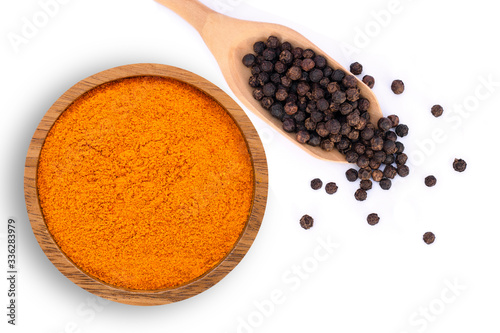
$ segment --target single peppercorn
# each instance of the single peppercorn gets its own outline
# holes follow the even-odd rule
[[[404,177],[408,176],[410,172],[410,170],[408,166],[406,165],[399,165],[397,168],[397,172],[399,176]]]
[[[296,66],[293,66],[288,70],[286,75],[292,80],[299,80],[302,76],[302,71],[300,67]]]
[[[320,55],[316,55],[314,58],[314,62],[315,62],[317,68],[322,69],[326,67],[327,63],[327,62],[326,58]]]
[[[342,81],[345,76],[345,72],[339,69],[335,70],[334,71],[331,77],[333,81],[340,82]]]
[[[325,185],[325,189],[326,193],[331,195],[337,192],[338,188],[338,187],[335,182],[330,182]]]
[[[467,164],[463,159],[458,159],[456,157],[453,163],[453,169],[458,172],[462,172],[466,170]]]
[[[391,188],[392,184],[391,180],[386,178],[384,178],[379,181],[379,183],[380,187],[384,190],[389,190]]]
[[[387,131],[392,127],[392,123],[390,119],[383,117],[379,119],[378,123],[377,123],[379,128],[383,131]]]
[[[396,128],[395,130],[397,135],[400,137],[404,137],[408,135],[409,130],[408,126],[403,124],[399,124]]]
[[[361,168],[358,172],[358,178],[362,180],[369,180],[371,176],[372,173],[371,169],[367,168]]]
[[[355,199],[359,201],[363,201],[367,199],[367,192],[363,189],[359,188],[361,189],[357,189],[354,195]]]
[[[346,75],[342,80],[342,84],[347,88],[355,88],[357,84],[357,79],[352,75]]]
[[[443,113],[443,107],[440,105],[435,105],[431,107],[431,112],[434,117],[440,117]]]
[[[310,135],[309,132],[302,130],[298,132],[297,131],[296,138],[299,143],[305,143],[310,139]]]
[[[384,177],[391,179],[394,179],[397,174],[397,169],[391,165],[386,165],[383,172],[384,173]]]
[[[374,87],[375,81],[374,77],[370,75],[366,75],[362,78],[362,82],[365,83],[371,90]]]
[[[398,95],[403,93],[405,88],[403,81],[398,79],[399,80],[394,80],[391,85],[391,89],[394,93]]]
[[[302,216],[302,217],[300,220],[300,226],[305,229],[309,229],[313,226],[314,222],[314,219],[310,216],[306,214],[307,215]]]
[[[350,65],[350,72],[355,75],[360,75],[362,73],[363,67],[359,62],[355,62]]]
[[[372,179],[377,182],[380,182],[383,178],[383,172],[380,170],[374,170],[372,173]]]
[[[316,178],[312,180],[311,180],[310,184],[312,189],[315,190],[317,190],[321,188],[323,184],[321,180],[322,179]]]
[[[364,179],[360,181],[360,188],[365,189],[363,190],[367,191],[371,189],[372,189],[372,181],[368,179]]]
[[[308,58],[301,61],[301,66],[302,70],[307,71],[309,71],[313,69],[316,65],[313,59]]]
[[[436,185],[437,181],[436,177],[432,175],[430,175],[425,178],[424,182],[427,187],[432,187]]]
[[[296,125],[294,119],[290,118],[287,118],[283,120],[282,125],[283,130],[290,133],[295,131],[296,127]]]
[[[255,43],[253,47],[255,53],[259,55],[260,54],[263,52],[266,47],[265,43],[261,41],[259,41]]]
[[[256,61],[255,55],[251,54],[247,54],[243,57],[242,61],[244,65],[244,66],[249,67],[253,66],[255,63],[255,59]]]
[[[372,226],[377,224],[380,220],[379,215],[375,213],[372,213],[367,216],[367,220],[368,224]]]
[[[351,168],[347,170],[345,174],[348,181],[353,182],[357,180],[358,178],[358,173],[355,169]]]
[[[386,140],[383,145],[383,149],[386,154],[392,154],[396,153],[397,149],[395,142],[390,140]]]
[[[403,153],[400,153],[396,155],[396,159],[395,161],[397,165],[403,165],[407,163],[408,158],[407,154]]]
[[[431,244],[435,241],[435,237],[434,233],[430,232],[426,232],[423,236],[423,241],[427,244]]]
[[[313,50],[309,49],[305,49],[302,54],[303,58],[307,59],[308,58],[313,58],[315,56],[315,52]]]
[[[387,118],[391,121],[392,125],[393,129],[394,128],[399,125],[399,117],[396,115],[389,115]]]
[[[323,150],[328,151],[332,151],[335,147],[334,143],[330,140],[329,139],[326,139],[322,140],[320,145]]]

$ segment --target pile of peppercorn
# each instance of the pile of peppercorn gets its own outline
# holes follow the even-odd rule
[[[283,131],[295,133],[298,142],[320,147],[327,152],[335,149],[344,154],[348,162],[357,164],[359,170],[349,169],[346,174],[349,181],[361,180],[360,187],[355,194],[355,198],[361,201],[366,199],[368,190],[372,188],[372,180],[378,182],[383,189],[389,189],[393,178],[397,175],[404,177],[410,173],[406,164],[407,156],[404,152],[404,145],[396,139],[408,135],[408,126],[399,123],[399,118],[395,115],[381,118],[376,126],[371,123],[368,111],[370,104],[369,100],[361,96],[356,77],[339,69],[329,66],[325,57],[316,53],[312,50],[293,46],[288,41],[282,42],[275,36],[271,36],[265,41],[258,41],[253,46],[254,54],[246,54],[242,60],[243,64],[251,70],[249,85],[253,88],[253,97],[260,102],[263,108],[270,111],[272,116],[282,121]]]

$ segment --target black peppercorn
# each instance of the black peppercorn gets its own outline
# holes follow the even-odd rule
[[[370,103],[368,99],[364,98],[360,98],[358,101],[358,109],[361,111],[367,111],[369,109],[370,105]],[[367,113],[366,114],[369,118],[369,114]],[[365,119],[368,120],[370,119]]]
[[[377,182],[380,182],[383,178],[383,172],[380,170],[374,170],[372,173],[372,179]]]
[[[385,132],[384,136],[385,140],[389,140],[395,142],[397,140],[397,136],[395,132],[391,131],[386,131],[388,132]]]
[[[360,181],[360,188],[365,189],[363,190],[367,191],[371,189],[372,189],[372,181],[368,179],[364,179]]]
[[[394,179],[397,174],[397,172],[396,168],[391,165],[386,165],[386,166],[383,172],[384,176],[385,177],[390,179]]]
[[[384,141],[381,137],[377,136],[375,136],[370,140],[371,148],[372,150],[377,151],[382,150],[384,145]]]
[[[322,179],[316,178],[312,180],[311,181],[310,185],[313,190],[317,190],[321,188],[323,184],[321,180]]]
[[[338,187],[335,182],[330,182],[325,185],[325,189],[326,193],[331,195],[337,192],[338,188]]]
[[[298,122],[304,122],[307,116],[306,112],[303,111],[299,111],[293,115],[293,118]]]
[[[367,127],[361,131],[361,137],[365,140],[371,140],[373,138],[374,134],[375,133],[373,128],[369,127]]]
[[[284,50],[280,53],[279,58],[279,60],[284,64],[290,64],[293,62],[294,58],[293,53],[288,50]]]
[[[296,127],[294,119],[290,118],[287,118],[283,120],[282,125],[283,130],[290,133],[295,131]]]
[[[290,79],[295,80],[299,80],[302,76],[302,71],[300,67],[296,66],[292,66],[287,72],[287,74],[286,74]]]
[[[303,60],[302,59],[301,66],[302,70],[307,71],[309,71],[313,69],[316,65],[313,59],[308,58]]]
[[[362,73],[363,67],[359,62],[355,62],[350,65],[350,72],[355,75],[360,75]]]
[[[318,111],[313,111],[311,114],[311,120],[312,120],[317,123],[323,120],[324,114],[322,112]]]
[[[401,153],[397,154],[395,161],[397,165],[402,165],[406,164],[407,160],[408,160],[408,156],[404,153]]]
[[[259,41],[255,43],[253,47],[255,53],[259,55],[260,54],[265,50],[266,46],[265,42]]]
[[[397,168],[397,172],[399,176],[404,177],[408,176],[410,171],[409,167],[406,165],[398,165]]]
[[[302,217],[300,220],[300,226],[305,229],[309,229],[313,226],[314,222],[314,219],[310,216],[306,214],[307,215],[302,216]]]
[[[348,181],[353,182],[357,180],[358,178],[358,173],[355,169],[351,168],[347,170],[345,174]]]
[[[346,90],[346,97],[349,101],[353,102],[358,100],[360,96],[360,92],[359,89],[355,88],[350,88]]]
[[[288,96],[288,94],[285,88],[284,87],[280,87],[276,92],[275,96],[276,100],[281,101],[285,101]]]
[[[426,232],[423,236],[423,241],[427,244],[432,244],[435,240],[435,235],[431,232]]]
[[[291,43],[287,42],[283,42],[281,45],[281,50],[286,50],[290,51],[292,50],[292,46]]]
[[[408,126],[403,124],[399,124],[396,128],[396,134],[400,137],[406,137],[404,136],[408,135],[409,130]]]
[[[247,54],[243,57],[242,62],[245,65],[243,66],[249,67],[253,66],[255,63],[255,55],[251,54]]]
[[[398,79],[399,80],[394,80],[391,85],[391,89],[394,93],[398,95],[403,93],[405,88],[404,85],[403,81]]]
[[[365,168],[369,166],[369,159],[366,155],[362,154],[364,155],[359,156],[357,161],[356,163],[359,168]]]
[[[327,100],[323,98],[322,98],[318,100],[316,104],[319,111],[325,111],[329,108],[329,104]]]
[[[275,95],[276,91],[276,87],[273,83],[269,82],[264,85],[262,89],[265,96],[271,97]]]
[[[391,121],[392,125],[393,128],[399,125],[399,117],[396,115],[389,115],[387,118]]]
[[[274,49],[267,48],[263,51],[262,55],[264,59],[264,60],[271,61],[276,57],[276,53]]]
[[[260,83],[259,84],[258,76],[254,75],[252,75],[249,79],[249,85],[254,88],[259,87]]]
[[[326,129],[325,124],[324,122],[319,122],[321,123],[317,123],[316,130],[317,134],[322,137],[324,138],[329,136],[330,132]]]
[[[372,213],[367,216],[367,221],[369,225],[373,226],[377,224],[380,220],[380,219],[377,213]]]
[[[384,190],[389,190],[391,188],[392,184],[391,180],[386,178],[384,178],[379,181],[379,183],[380,187]]]
[[[383,117],[379,119],[378,124],[379,129],[380,129],[383,131],[387,131],[392,127],[392,123],[390,119]]]
[[[252,93],[253,97],[257,100],[261,100],[264,96],[264,94],[262,88],[258,87],[260,88],[255,88]]]
[[[339,121],[335,119],[330,119],[332,120],[328,120],[325,124],[325,128],[332,134],[336,134],[340,132],[341,126],[341,125]]]
[[[467,167],[467,163],[462,159],[456,159],[456,157],[453,163],[453,169],[458,172],[462,172],[465,171],[466,167]]]
[[[390,140],[386,140],[383,145],[383,149],[386,153],[387,154],[392,154],[396,153],[397,149],[395,142]]]
[[[310,81],[315,82],[319,82],[323,77],[323,71],[317,68],[313,68],[309,73],[309,77]]]
[[[443,107],[440,105],[435,105],[431,107],[431,112],[434,117],[440,117],[443,113]]]
[[[293,51],[291,51],[295,59],[296,58],[302,58],[303,54],[303,49],[299,47],[296,47],[291,50]]]
[[[280,45],[280,40],[275,36],[269,36],[266,45],[267,43],[267,47],[272,48],[278,48]]]
[[[303,130],[298,132],[297,131],[296,138],[299,143],[305,143],[310,139],[310,135],[309,132]]]
[[[368,87],[372,89],[374,87],[375,81],[374,77],[370,75],[365,75],[362,79],[363,83],[365,83]]]
[[[321,137],[319,135],[312,133],[309,140],[307,142],[308,145],[315,147],[320,146],[321,142]]]
[[[265,109],[269,110],[274,103],[274,101],[272,97],[263,97],[261,101],[261,106]]]
[[[356,191],[354,195],[356,200],[361,201],[362,201],[366,200],[367,196],[367,192],[361,188],[357,190]]]
[[[313,50],[309,49],[305,49],[302,54],[303,58],[307,59],[308,58],[314,58],[315,54],[315,52]]]
[[[362,180],[369,180],[372,174],[372,171],[368,168],[361,168],[358,172],[358,178]]]
[[[332,151],[335,147],[334,143],[330,140],[329,139],[326,139],[322,140],[320,145],[323,150],[328,151]]]
[[[290,101],[285,104],[284,110],[288,115],[292,115],[296,113],[298,111],[298,107],[294,102]]]
[[[395,142],[397,149],[397,153],[403,153],[403,152],[405,148],[404,144],[398,141]]]
[[[327,61],[326,58],[320,55],[316,55],[314,58],[314,62],[315,62],[317,68],[322,69],[327,65]]]
[[[352,75],[346,75],[342,80],[342,84],[347,88],[355,88],[357,85],[357,79]]]
[[[262,72],[257,75],[258,85],[262,86],[268,82],[269,80],[269,74],[265,72]]]
[[[332,93],[332,102],[336,103],[337,104],[341,104],[345,102],[346,100],[346,96],[345,92],[338,90]]]
[[[436,185],[437,181],[436,177],[432,175],[430,175],[425,178],[424,182],[427,187],[432,187]]]
[[[345,74],[342,70],[338,69],[336,71],[335,69],[331,77],[333,81],[340,82],[342,81],[345,76]]]
[[[354,151],[348,151],[345,156],[348,163],[356,163],[358,159],[359,155]]]
[[[274,103],[271,107],[270,109],[271,115],[275,117],[276,118],[281,120],[285,114],[282,104],[278,103]]]

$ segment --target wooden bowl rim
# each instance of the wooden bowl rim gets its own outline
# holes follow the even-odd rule
[[[235,268],[249,250],[259,230],[264,214],[267,200],[268,182],[267,162],[264,149],[256,130],[248,117],[238,104],[221,89],[209,81],[191,72],[173,66],[151,63],[141,63],[121,66],[102,71],[78,82],[59,97],[46,113],[40,122],[29,145],[25,166],[24,183],[25,198],[29,219],[36,238],[43,251],[56,268],[69,279],[82,288],[98,296],[117,302],[134,305],[158,305],[176,302],[197,295],[213,286]],[[134,290],[111,285],[88,274],[71,261],[58,246],[46,226],[38,198],[37,181],[37,172],[39,156],[46,137],[55,122],[71,103],[90,90],[105,83],[136,76],[152,76],[170,78],[186,83],[202,91],[217,101],[231,117],[242,133],[252,160],[254,175],[254,189],[252,206],[246,225],[231,251],[213,268],[197,278],[177,287],[157,290]]]

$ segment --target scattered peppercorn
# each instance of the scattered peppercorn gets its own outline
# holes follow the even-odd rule
[[[351,168],[346,171],[346,177],[348,181],[353,182],[357,180],[358,178],[358,171],[354,170],[356,169]]]
[[[384,190],[389,190],[391,188],[392,184],[391,180],[387,178],[382,178],[379,183],[380,187]]]
[[[436,185],[437,181],[436,177],[432,175],[430,175],[426,177],[424,182],[427,187],[432,187]]]
[[[321,180],[318,178],[316,178],[312,180],[310,184],[312,189],[315,190],[317,190],[321,188],[323,184]]]
[[[355,62],[350,65],[350,72],[355,75],[360,75],[362,73],[363,67],[359,62]]]
[[[377,224],[380,220],[379,215],[375,213],[372,213],[367,216],[367,221],[369,225],[373,226]]]
[[[374,87],[375,81],[374,77],[370,75],[366,75],[362,78],[362,82],[365,83],[371,90]]]
[[[310,216],[306,214],[305,216],[304,214],[300,220],[300,226],[305,229],[309,229],[313,226],[314,222],[314,219]]]
[[[408,135],[409,130],[408,126],[403,124],[399,124],[396,128],[396,134],[400,137],[404,137]]]
[[[431,107],[431,112],[434,117],[440,117],[443,113],[443,107],[440,105],[435,105]]]
[[[394,93],[398,95],[403,93],[405,88],[404,85],[403,81],[398,79],[399,80],[394,80],[391,85],[391,89]]]
[[[456,159],[456,157],[453,163],[453,169],[458,172],[462,172],[465,171],[466,167],[467,167],[467,163],[462,159]]]
[[[250,66],[254,65],[256,57],[252,54],[248,54],[244,56],[242,60],[243,64],[247,67],[252,67]]]
[[[366,191],[372,189],[372,181],[368,179],[364,179],[360,181],[360,188],[361,188]]]
[[[354,195],[355,199],[359,201],[363,201],[366,200],[367,196],[367,194],[366,190],[359,188],[361,189],[356,190],[355,194]]]
[[[435,237],[434,233],[430,232],[426,232],[423,236],[423,239],[426,244],[431,244],[435,241]]]
[[[332,194],[336,193],[338,189],[338,187],[335,182],[330,182],[325,185],[325,189],[326,193],[331,195]]]

